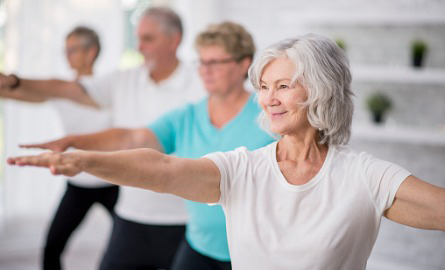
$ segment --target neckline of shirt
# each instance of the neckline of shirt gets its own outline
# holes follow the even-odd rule
[[[152,89],[165,89],[163,88],[172,89],[179,89],[182,85],[187,85],[186,81],[190,79],[191,76],[187,76],[185,64],[181,61],[179,61],[177,67],[169,77],[157,83],[153,81],[153,79],[149,76],[147,76],[149,71],[148,70],[146,66],[142,65],[141,70],[142,73],[146,75],[140,77],[143,78],[142,82],[145,86],[147,84],[155,88]]]
[[[254,95],[252,92],[244,105],[242,108],[235,117],[234,117],[229,121],[222,127],[220,128],[216,128],[211,122],[209,113],[208,106],[209,97],[206,98],[206,100],[203,105],[204,105],[205,115],[204,113],[206,122],[211,130],[215,133],[221,133],[228,129],[228,128],[241,119],[245,114],[245,110],[246,112],[248,108],[253,102]]]
[[[277,152],[277,147],[278,141],[271,144],[271,148],[269,152],[269,158],[273,165],[273,171],[279,183],[287,189],[298,192],[302,192],[310,189],[317,185],[320,181],[325,173],[328,167],[331,162],[334,151],[334,147],[329,145],[327,155],[323,164],[318,173],[311,179],[306,183],[302,185],[293,185],[288,182],[280,170],[276,156]]]

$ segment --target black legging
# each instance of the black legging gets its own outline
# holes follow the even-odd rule
[[[155,225],[139,223],[121,218],[118,214],[114,216],[114,222],[113,227],[108,245],[100,266],[100,270],[146,270],[169,269],[177,250],[179,244],[184,236],[185,229],[185,225]]]
[[[193,249],[188,243],[186,239],[184,238],[181,243],[175,256],[172,266],[171,270],[231,270],[231,261],[220,261],[201,254]]]
[[[111,186],[96,188],[86,188],[77,186],[67,183],[67,187],[64,195],[60,203],[50,226],[46,240],[43,257],[43,270],[56,270],[61,269],[61,255],[70,236],[82,221],[92,205],[97,202],[104,206],[113,217],[114,213],[114,209],[118,196],[119,189],[118,186]]]

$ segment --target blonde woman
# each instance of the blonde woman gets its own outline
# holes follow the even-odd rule
[[[111,129],[97,134],[78,136],[69,136],[60,140],[41,145],[31,145],[37,147],[48,148],[54,150],[63,150],[69,147],[91,150],[113,150],[143,147],[152,148],[167,154],[175,153],[178,157],[197,158],[214,151],[227,151],[242,146],[252,150],[262,147],[273,141],[272,137],[260,129],[256,122],[260,109],[255,100],[255,94],[249,92],[243,87],[255,50],[254,42],[251,36],[241,25],[229,22],[208,26],[210,27],[196,37],[196,45],[199,56],[199,73],[209,97],[195,104],[190,104],[166,114],[143,129]],[[172,269],[231,269],[224,214],[221,206],[210,206],[201,203],[186,201],[189,219],[186,225],[185,236],[174,259]]]

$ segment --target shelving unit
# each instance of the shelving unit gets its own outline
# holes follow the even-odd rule
[[[430,129],[411,127],[399,127],[393,126],[393,127],[373,125],[354,125],[352,129],[352,140],[373,141],[379,141],[387,143],[396,143],[433,146],[438,147],[445,147],[445,125],[443,129]]]
[[[298,16],[291,16],[294,11],[293,9],[283,13],[282,19],[284,23],[315,26],[332,25],[349,25],[351,24],[367,26],[390,25],[430,25],[445,24],[445,17],[440,11],[428,14],[415,12],[398,13],[396,10],[392,11],[386,10],[368,10],[360,9],[352,12],[349,9],[347,12],[340,10],[336,12],[319,10],[311,10],[303,12]],[[289,12],[288,16],[285,15]]]
[[[410,84],[433,85],[442,85],[445,92],[445,69],[416,69],[411,67],[385,66],[367,66],[351,65],[353,82],[374,82],[397,83]]]

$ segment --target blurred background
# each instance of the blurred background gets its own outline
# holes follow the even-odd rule
[[[335,40],[345,51],[351,62],[356,105],[351,145],[403,166],[419,177],[445,188],[445,73],[445,0],[333,0],[329,1],[275,0],[163,0],[0,0],[0,71],[33,78],[70,78],[71,73],[65,59],[64,46],[66,33],[78,24],[89,25],[99,32],[103,49],[95,69],[96,74],[105,74],[113,70],[135,66],[143,62],[136,49],[135,28],[139,13],[151,5],[170,6],[181,15],[185,28],[185,36],[179,52],[181,58],[186,61],[196,60],[193,44],[194,36],[210,23],[231,20],[243,24],[253,35],[259,50],[280,39],[310,32],[325,35]],[[33,154],[39,151],[18,149],[20,143],[42,142],[63,136],[60,121],[52,107],[47,105],[33,105],[11,101],[0,100],[0,151],[2,158],[0,165],[0,269],[38,269],[45,230],[63,191],[64,183],[44,170],[31,168],[19,169],[5,166],[5,157],[13,155]],[[383,220],[380,233],[368,264],[368,270],[400,269],[445,269],[445,232],[418,230]],[[103,209],[98,207],[93,210],[69,243],[65,255],[66,269],[96,269],[104,248],[112,222]]]

